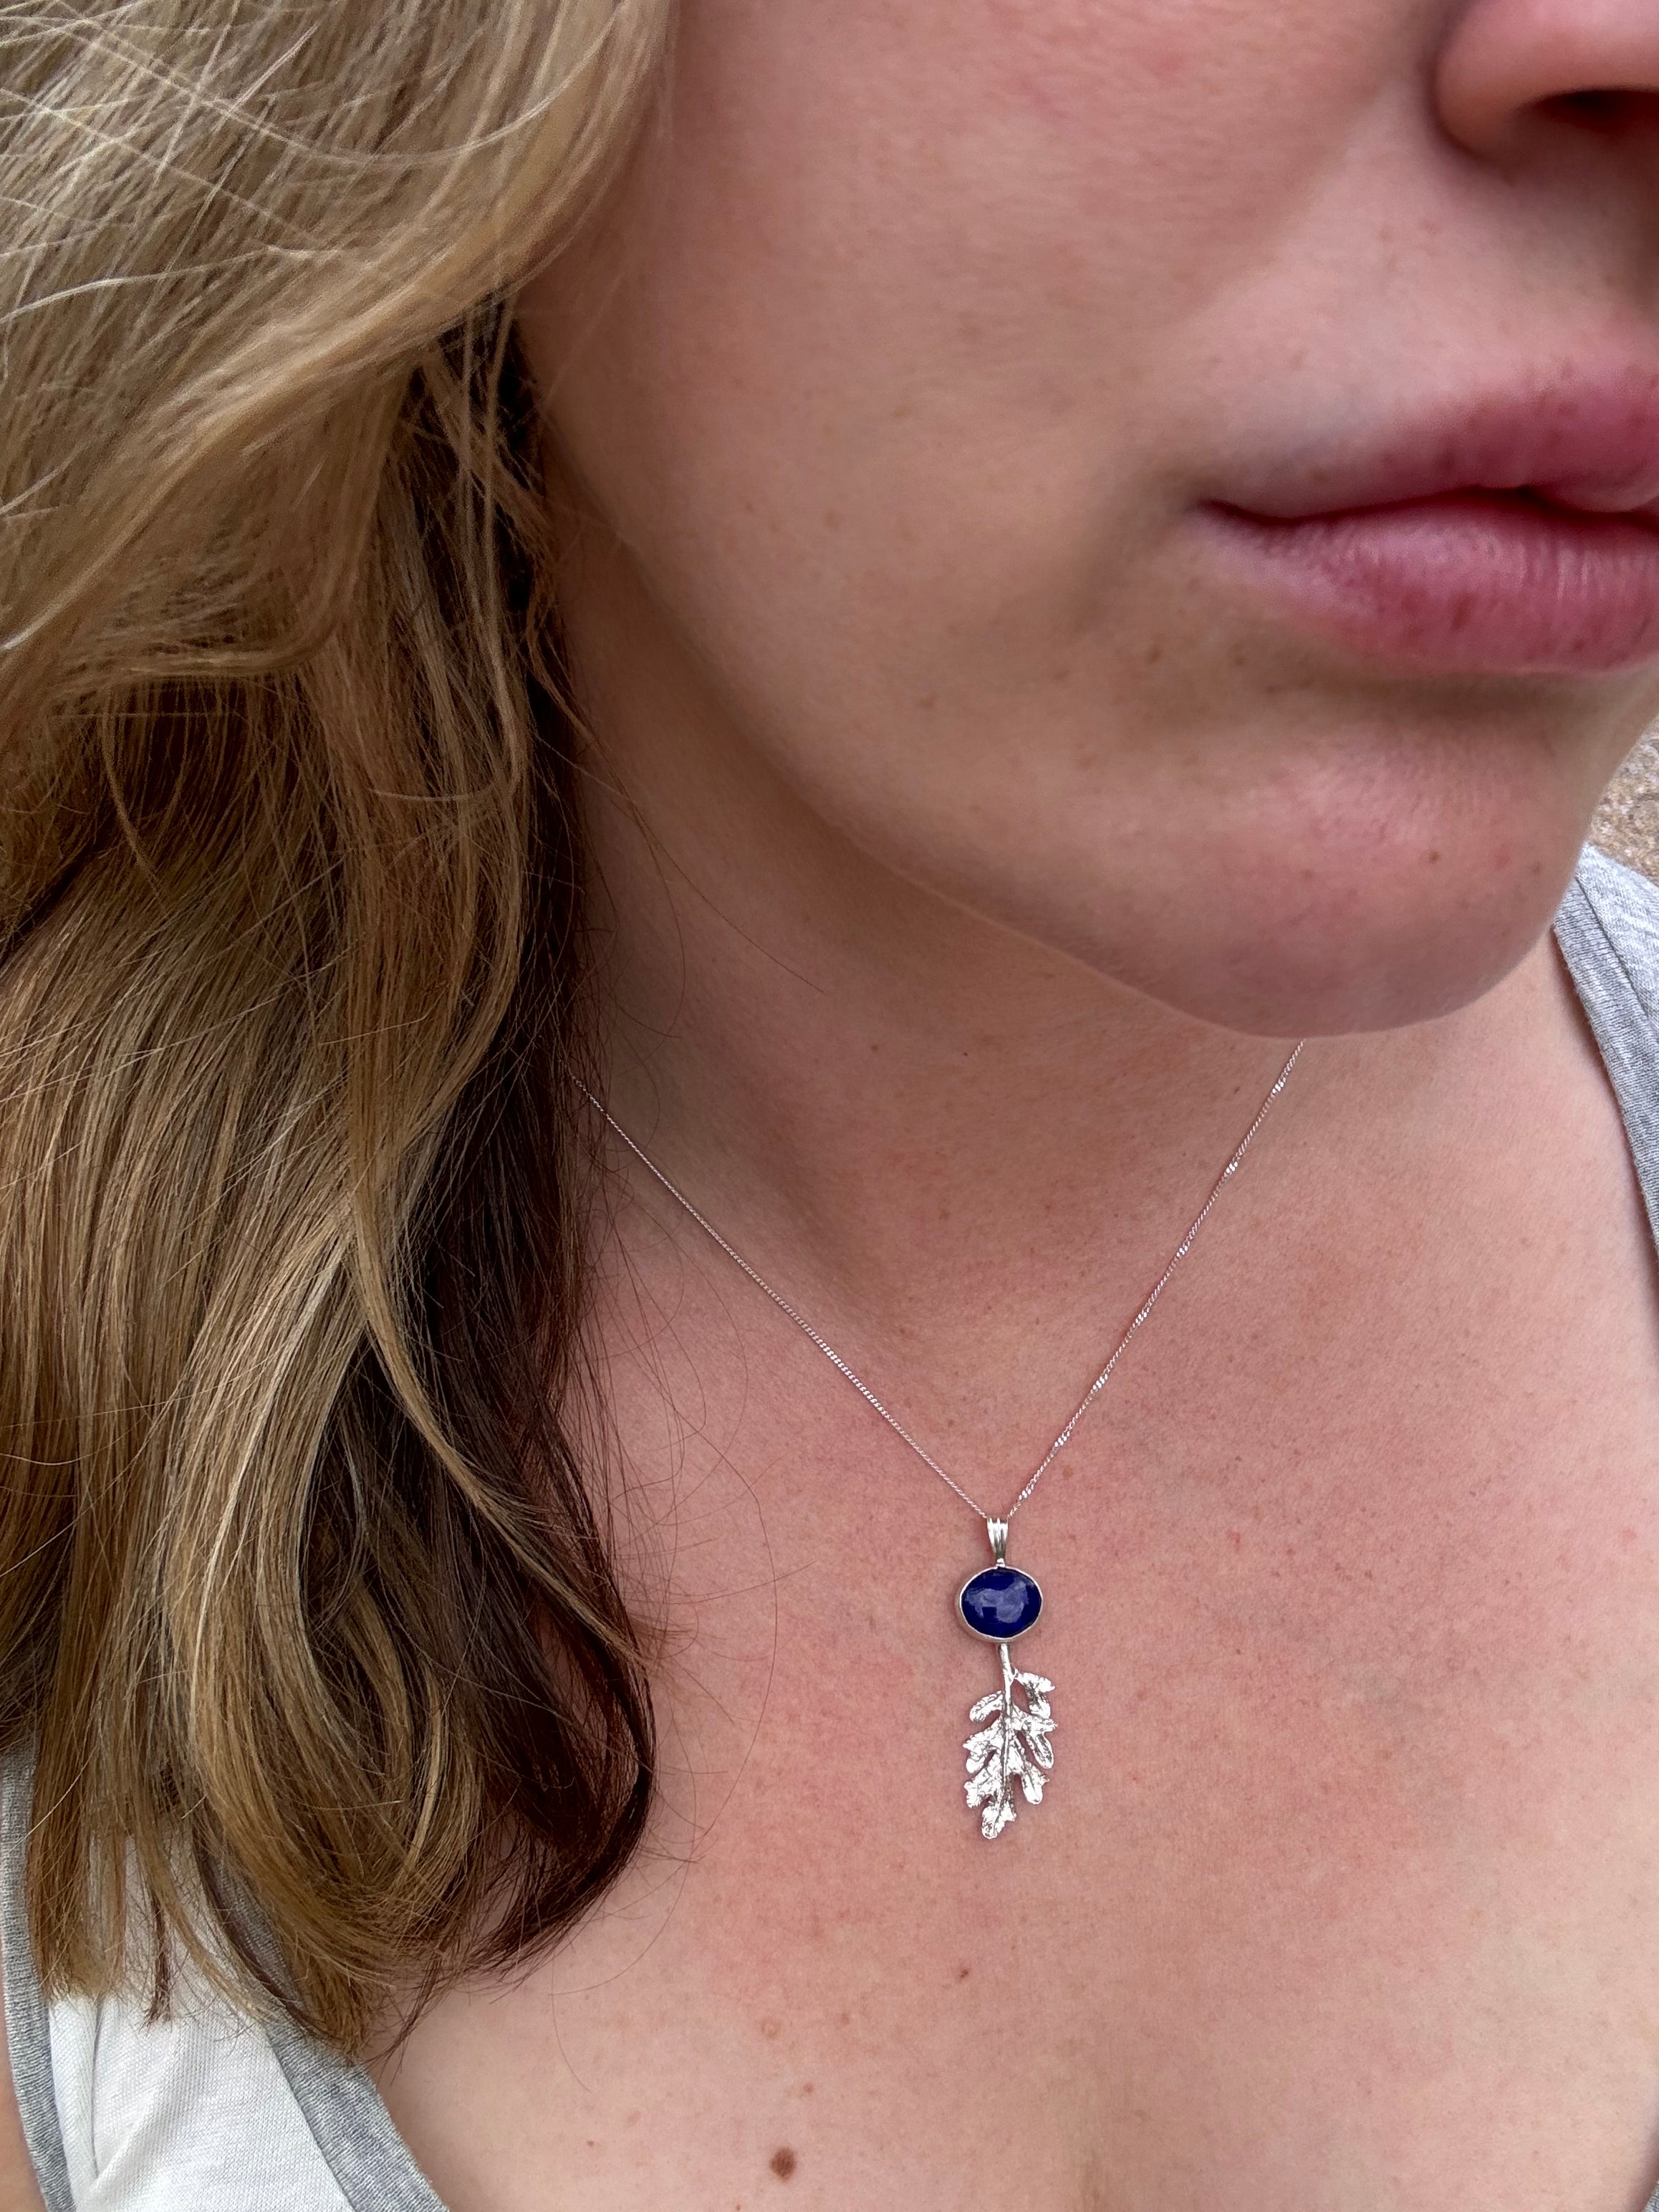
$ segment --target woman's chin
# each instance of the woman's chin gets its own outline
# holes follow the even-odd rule
[[[963,903],[1176,1012],[1236,1032],[1268,1036],[1334,1036],[1400,1028],[1446,1016],[1491,991],[1546,936],[1571,879],[1582,843],[1583,817],[1566,807],[1493,816],[1453,807],[1427,830],[1424,810],[1396,810],[1364,832],[1279,823],[1272,836],[1206,835],[1196,820],[1152,857],[1144,846],[1115,867],[1108,851],[1077,842],[1060,865],[1000,880],[1001,897],[957,881],[939,886]]]
[[[1108,971],[1196,1018],[1243,1033],[1277,1036],[1343,1035],[1399,1028],[1449,1015],[1479,999],[1509,975],[1547,933],[1571,876],[1580,842],[1572,836],[1531,848],[1497,847],[1486,837],[1479,854],[1431,844],[1411,866],[1356,865],[1352,853],[1305,855],[1295,867],[1272,858],[1242,877],[1220,867],[1192,896],[1182,927],[1149,945],[1144,964],[1108,956]]]

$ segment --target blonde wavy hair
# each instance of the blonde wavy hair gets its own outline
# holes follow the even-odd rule
[[[567,1431],[581,1217],[568,1094],[581,871],[565,799],[544,493],[511,315],[514,285],[581,223],[627,150],[666,36],[666,0],[24,0],[0,19],[0,1743],[37,1759],[27,1881],[33,1939],[51,1988],[166,1990],[173,1957],[355,2051],[387,2007],[550,1939],[612,1878],[641,1834],[652,1736],[641,1658]]]

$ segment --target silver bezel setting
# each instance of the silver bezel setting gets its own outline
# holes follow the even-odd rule
[[[974,1637],[976,1644],[994,1645],[1020,1640],[1039,1625],[1045,1599],[1040,1582],[1028,1571],[1012,1566],[1010,1570],[1022,1576],[1037,1592],[1038,1616],[1017,1632],[992,1634],[974,1628],[967,1619],[962,1607],[962,1600],[970,1584],[998,1566],[1011,1566],[1006,1559],[1000,1558],[992,1562],[990,1566],[977,1569],[965,1578],[958,1591],[956,1604],[956,1616],[962,1631]]]

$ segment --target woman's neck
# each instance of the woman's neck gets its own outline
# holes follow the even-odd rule
[[[893,1345],[947,1395],[988,1363],[1036,1362],[1032,1395],[1045,1408],[1161,1267],[1281,1067],[1291,1041],[1235,1034],[1188,1018],[1050,949],[905,880],[841,832],[753,753],[649,635],[611,653],[590,624],[581,660],[598,743],[581,777],[609,1103],[617,1119],[738,1248],[820,1325],[859,1343]],[[1364,1133],[1392,1118],[1392,1151],[1413,1126],[1410,1103],[1436,1066],[1462,1056],[1469,1028],[1489,1034],[1507,985],[1480,1010],[1409,1031],[1323,1042],[1308,1054],[1246,1181],[1272,1188],[1268,1213],[1293,1217],[1351,1162]]]

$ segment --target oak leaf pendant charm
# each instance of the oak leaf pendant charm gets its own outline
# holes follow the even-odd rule
[[[981,1834],[992,1841],[1016,1818],[1016,1789],[1030,1806],[1040,1802],[1053,1759],[1049,1680],[1014,1668],[1009,1645],[1035,1625],[1042,1607],[1042,1591],[1034,1578],[1006,1564],[1007,1524],[995,1520],[987,1522],[995,1564],[970,1577],[957,1595],[958,1613],[964,1626],[978,1637],[999,1645],[1003,1686],[975,1702],[968,1715],[976,1731],[965,1740],[967,1806],[981,1814]]]

